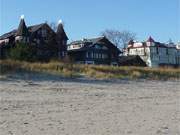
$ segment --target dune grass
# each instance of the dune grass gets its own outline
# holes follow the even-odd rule
[[[176,79],[180,79],[180,69],[170,68],[158,68],[138,67],[118,67],[110,66],[98,65],[100,66],[94,65],[82,65],[67,63],[65,63],[57,61],[52,61],[48,63],[44,63],[36,62],[32,63],[23,61],[7,60],[0,60],[0,70],[1,74],[3,74],[9,72],[15,72],[23,70],[27,71],[44,72],[59,75],[66,77],[75,77],[82,76],[95,78],[104,79],[121,79],[125,78],[130,79],[144,79],[163,80]]]

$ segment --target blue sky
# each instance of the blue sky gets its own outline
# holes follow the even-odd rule
[[[30,25],[42,23],[46,21],[53,22],[57,22],[60,18],[65,24],[65,29],[68,35],[70,40],[80,39],[84,37],[95,37],[99,35],[102,30],[108,29],[129,30],[136,33],[138,40],[146,40],[148,36],[152,36],[156,40],[162,42],[166,42],[171,38],[174,42],[180,41],[180,0],[0,0],[0,35],[18,27],[20,15],[23,14],[25,15],[25,20],[27,25]]]

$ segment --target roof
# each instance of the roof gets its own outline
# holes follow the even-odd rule
[[[1,36],[0,35],[0,40],[8,38],[12,36],[18,35],[22,35],[23,32],[24,34],[24,30],[21,29],[25,29],[21,27],[25,27],[20,25],[25,25],[20,23],[19,27],[21,28],[19,30],[19,28],[9,32],[4,34]],[[27,27],[28,31],[32,33],[35,32],[43,26],[47,24],[45,23],[41,23],[43,24],[34,25]]]
[[[120,56],[119,59],[119,65],[122,66],[147,66],[147,64],[142,60],[140,56],[136,55],[132,56]]]
[[[29,34],[29,32],[25,23],[24,19],[21,19],[19,26],[16,33],[17,36],[28,36]]]
[[[95,45],[92,44],[90,45],[86,45],[80,48],[76,49],[68,50],[68,52],[79,52],[88,50]]]
[[[132,41],[131,39],[128,43],[128,45],[133,45],[134,43],[133,39]]]
[[[168,46],[168,45],[164,43],[156,42],[155,41],[152,43],[155,43],[150,45],[152,46],[148,46],[147,43],[147,42],[151,42],[150,41],[153,42],[151,40],[153,40],[149,38],[149,41],[146,42],[138,42],[131,44],[128,45],[128,48],[138,48],[151,47],[159,47],[166,48],[170,48],[170,46]]]
[[[157,47],[168,48],[168,46],[166,44],[158,42],[155,42],[154,46]],[[152,45],[151,44],[151,46],[152,46]]]
[[[58,38],[68,40],[68,38],[64,30],[63,25],[61,22],[58,26],[57,30],[56,34],[57,32],[57,36]]]
[[[10,38],[8,37],[14,36],[15,36],[15,35],[17,32],[17,30],[13,30],[9,32],[4,34],[1,36],[0,35],[0,40],[3,39]]]
[[[110,48],[117,50],[120,54],[120,50],[112,43],[105,37],[103,36],[104,37],[100,37],[88,39],[84,39],[71,42],[69,45],[78,44],[84,44],[84,46],[78,49],[74,49],[70,51],[79,51],[86,50],[90,48],[96,44],[100,43],[104,43],[102,44],[107,45],[105,46],[109,48],[112,47]]]
[[[33,25],[28,27],[28,30],[33,33],[34,32],[35,32],[39,29],[44,25],[47,23],[40,23],[42,24]]]
[[[94,44],[101,40],[105,38],[104,36],[102,37],[100,37],[88,39],[84,38],[81,40],[77,40],[70,43],[71,44],[78,44],[89,43]]]
[[[150,36],[147,41],[148,42],[155,42],[155,40]]]

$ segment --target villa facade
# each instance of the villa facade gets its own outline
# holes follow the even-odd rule
[[[143,42],[134,42],[133,40],[129,41],[128,46],[124,51],[124,55],[121,57],[122,52],[109,40],[105,37],[100,37],[88,39],[85,39],[74,41],[67,45],[68,38],[64,30],[63,24],[60,21],[58,24],[57,31],[55,31],[46,23],[30,26],[27,27],[24,18],[21,18],[20,23],[17,29],[11,31],[1,36],[0,37],[0,59],[7,58],[10,49],[14,47],[19,43],[23,43],[32,47],[36,50],[34,55],[37,55],[38,60],[47,61],[53,58],[58,59],[63,59],[68,55],[71,60],[76,63],[86,64],[111,65],[128,65],[147,66],[151,67],[168,66],[173,66],[180,67],[180,43],[175,44],[173,43],[168,43],[168,44],[157,42],[150,36],[147,41]]]
[[[147,41],[143,42],[135,42],[131,40],[128,44],[128,46],[126,50],[126,55],[131,56],[135,55],[139,55],[146,63],[149,67],[169,66],[179,66],[180,64],[180,48],[176,45],[172,43],[167,44],[163,43],[157,42],[151,37],[149,37]]]
[[[0,37],[0,58],[6,58],[6,57],[8,53],[9,49],[15,47],[17,43],[24,43],[27,45],[31,45],[31,46],[36,48],[36,50],[37,50],[35,55],[42,60],[46,60],[52,58],[57,58],[61,59],[65,57],[67,53],[67,42],[68,38],[64,30],[62,23],[59,23],[58,26],[57,31],[52,30],[50,26],[46,23],[44,23],[27,27],[25,22],[24,18],[21,18],[20,23],[18,29],[13,30],[1,36]]]
[[[68,54],[75,63],[88,64],[95,64],[112,65],[118,65],[118,57],[120,53],[121,53],[119,49],[105,37],[97,37],[99,38],[84,39],[72,42],[68,45]]]

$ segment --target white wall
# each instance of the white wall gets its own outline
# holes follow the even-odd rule
[[[129,55],[139,55],[146,63],[149,67],[157,67],[161,64],[170,65],[180,64],[180,48],[179,50],[174,47],[167,47],[169,48],[163,47],[159,47],[157,48],[154,44],[147,42],[147,47],[146,45],[145,51],[142,43],[134,43],[136,44],[132,46],[134,47],[129,48],[128,56]]]

